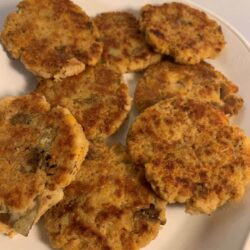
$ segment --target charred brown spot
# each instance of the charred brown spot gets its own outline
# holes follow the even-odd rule
[[[207,178],[207,173],[204,171],[200,171],[199,175],[202,180],[206,180]]]
[[[93,43],[90,48],[90,53],[94,54],[98,54],[102,49],[102,45],[101,44],[98,40],[97,38],[96,42]]]
[[[202,119],[200,118],[204,117],[206,110],[206,109],[205,105],[200,104],[197,103],[192,107],[191,112],[191,113],[194,117],[194,119]]]
[[[120,219],[122,217],[123,211],[120,209],[114,206],[109,206],[109,207],[98,213],[97,217],[96,218],[96,223],[100,224],[106,222],[104,221],[108,221],[111,218],[115,218]]]
[[[154,34],[156,36],[161,39],[165,39],[165,38],[164,34],[159,31],[160,30],[154,29],[150,29],[150,32]]]
[[[141,209],[138,211],[136,211],[134,215],[135,219],[137,218],[140,219],[155,221],[159,221],[160,212],[157,208],[156,210],[155,206],[152,204],[151,203],[149,208],[145,208]]]
[[[62,54],[66,53],[68,48],[66,47],[68,46],[62,45],[58,45],[60,46],[56,46],[55,49],[57,51],[60,53],[64,53]]]
[[[190,186],[190,182],[188,178],[184,178],[178,177],[176,178],[176,182],[182,185],[188,187],[186,186]]]
[[[204,183],[198,183],[194,185],[194,187],[197,193],[198,191],[199,195],[204,197],[204,196],[208,195],[208,189],[206,188]]]
[[[220,98],[223,99],[228,95],[229,95],[230,91],[227,85],[225,84],[221,84],[220,89]]]
[[[8,225],[10,225],[11,227],[10,222],[10,214],[8,213],[0,213],[0,221],[5,224]]]
[[[29,152],[27,158],[27,165],[25,165],[22,169],[23,172],[36,172],[38,168],[42,165],[43,165],[44,151],[40,149],[36,148],[32,148]]]
[[[85,25],[86,28],[92,31],[93,29],[93,23],[91,22],[86,22]]]
[[[56,165],[51,162],[51,155],[50,155],[44,150],[40,148],[31,148],[27,156],[27,160],[25,165],[21,167],[20,171],[24,173],[34,173],[40,168],[45,168],[50,169],[56,167]]]
[[[222,34],[223,33],[222,30],[221,26],[218,27],[218,32]]]
[[[237,114],[238,112],[242,107],[244,102],[242,98],[232,95],[228,95],[224,100],[225,104],[224,108],[224,112],[228,114]]]

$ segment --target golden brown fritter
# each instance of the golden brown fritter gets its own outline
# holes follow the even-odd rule
[[[203,12],[181,3],[174,3],[167,3],[158,6],[150,5],[144,6],[141,11],[140,22],[140,28],[145,34],[147,42],[153,46],[158,52],[174,57],[175,61],[184,64],[195,64],[206,58],[215,58],[223,48],[225,44],[224,37],[220,26],[213,20],[209,19],[207,15]]]
[[[243,99],[235,95],[239,88],[229,80],[221,73],[208,63],[202,62],[196,65],[184,65],[173,63],[168,61],[164,61],[149,67],[144,73],[144,74],[140,79],[136,88],[135,95],[135,101],[138,108],[141,111],[150,106],[164,99],[179,96],[198,100],[199,101],[209,103],[225,112],[227,114],[232,115],[237,114],[240,109],[243,105]]]
[[[127,12],[109,12],[100,14],[94,19],[96,24],[100,31],[102,41],[104,42],[104,49],[102,57],[102,62],[109,64],[114,65],[119,68],[122,73],[141,70],[154,63],[160,61],[161,56],[152,50],[147,44],[145,40],[143,35],[140,31],[138,22],[135,17],[131,14]]]
[[[0,101],[0,188],[0,232],[11,235],[15,232],[27,235],[32,225],[37,222],[42,214],[62,199],[63,195],[63,188],[71,183],[80,167],[88,149],[88,143],[84,135],[81,127],[68,110],[61,107],[51,108],[45,98],[39,95],[28,95],[19,97],[9,97]]]
[[[52,80],[41,80],[37,89],[36,92],[44,95],[50,103],[54,106],[60,105],[69,109],[81,125],[88,139],[95,139],[98,137],[104,138],[114,133],[120,126],[127,116],[131,105],[131,101],[128,93],[128,89],[127,85],[123,83],[122,76],[116,69],[110,66],[98,64],[96,67],[89,67],[82,73],[76,76],[66,78],[59,82],[56,82]]]
[[[52,208],[45,216],[45,226],[47,230],[53,247],[57,249],[68,250],[81,250],[88,246],[88,249],[132,250],[137,249],[144,246],[156,237],[160,228],[160,224],[165,224],[165,203],[155,195],[146,181],[142,169],[137,169],[132,165],[129,157],[123,146],[117,145],[110,148],[101,143],[92,145],[91,144],[90,151],[79,172],[76,179],[71,185],[66,188],[64,199],[57,205]],[[98,246],[96,246],[96,238],[98,242]]]
[[[44,78],[54,78],[58,79],[63,78],[77,74],[84,70],[86,65],[95,65],[100,58],[102,51],[103,45],[99,40],[100,36],[97,28],[93,22],[80,7],[74,4],[69,0],[23,0],[18,5],[18,10],[7,17],[4,28],[1,35],[1,39],[4,46],[15,59],[19,59],[24,63],[25,67],[35,74]]]
[[[203,213],[210,214],[228,201],[240,199],[244,193],[246,184],[250,181],[250,142],[246,135],[238,127],[230,125],[225,114],[209,105],[190,99],[172,98],[160,102],[148,108],[136,119],[129,132],[127,141],[129,150],[133,161],[138,164],[144,164],[147,179],[157,194],[170,203],[178,202],[186,204],[187,213]]]

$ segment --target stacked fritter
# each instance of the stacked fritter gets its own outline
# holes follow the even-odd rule
[[[230,116],[237,114],[243,105],[243,100],[237,95],[238,87],[212,66],[202,60],[216,57],[226,44],[220,26],[201,11],[180,3],[167,3],[159,6],[147,5],[142,8],[139,20],[126,11],[101,13],[92,20],[84,11],[69,0],[24,0],[18,4],[18,10],[8,16],[1,37],[2,44],[13,58],[21,60],[27,69],[37,75],[38,87],[31,95],[7,98],[0,102],[0,169],[3,174],[0,178],[0,231],[6,234],[20,233],[27,236],[31,227],[49,209],[45,216],[45,225],[53,247],[66,250],[94,249],[135,250],[146,245],[157,236],[161,225],[165,223],[165,208],[167,203],[185,203],[187,212],[209,214],[229,201],[241,199],[250,180],[250,141],[240,128],[230,124]],[[126,119],[131,108],[131,98],[128,93],[128,86],[123,79],[123,73],[145,70],[135,90],[135,104],[141,113],[130,128],[127,139],[128,150],[122,146],[107,147],[105,140],[117,131]]]
[[[77,74],[83,71],[87,65],[95,65],[98,61],[101,55],[102,49],[102,45],[99,32],[93,22],[82,9],[68,0],[42,0],[24,0],[18,4],[18,10],[8,16],[1,37],[2,42],[5,47],[13,58],[21,60],[27,69],[35,74],[44,78],[53,78],[58,79],[63,78]]]
[[[94,20],[96,24],[100,31],[101,37],[104,44],[104,50],[102,56],[102,61],[107,64],[111,65],[115,65],[122,73],[142,70],[154,63],[159,62],[161,58],[160,54],[155,52],[146,42],[143,35],[139,29],[139,24],[136,18],[132,14],[125,12],[106,12],[98,15]]]
[[[124,147],[120,145],[116,145],[109,149],[104,143],[96,143],[91,146],[86,160],[84,161],[75,181],[65,190],[65,199],[47,213],[45,217],[46,225],[53,246],[58,249],[113,249],[120,250],[124,249],[129,250],[139,249],[155,238],[158,233],[160,225],[165,223],[165,202],[156,196],[145,179],[143,169],[137,169],[133,166],[129,157]]]
[[[32,225],[37,222],[42,215],[51,207],[61,200],[63,196],[63,188],[70,184],[78,171],[83,160],[88,150],[88,142],[80,126],[70,112],[66,109],[59,106],[52,108],[43,96],[33,94],[20,97],[9,97],[0,101],[0,139],[1,143],[0,152],[0,168],[1,172],[0,179],[0,231],[6,234],[11,235],[15,233],[20,233],[27,236]]]
[[[94,67],[89,67],[83,72],[75,76],[66,78],[59,82],[51,79],[40,79],[38,87],[34,92],[44,95],[51,104],[53,106],[61,105],[68,108],[81,125],[88,139],[105,138],[114,133],[121,125],[126,118],[131,106],[131,99],[128,94],[128,86],[123,82],[122,75],[110,65],[99,64]]]
[[[238,200],[243,196],[246,184],[250,181],[250,141],[239,127],[229,124],[228,118],[219,110],[208,104],[193,99],[181,98],[177,97],[164,100],[146,109],[136,120],[129,131],[128,140],[128,148],[133,160],[138,164],[144,165],[147,179],[156,193],[169,203],[185,203],[188,213],[205,213],[209,214],[230,200]]]
[[[173,97],[184,97],[194,99],[206,103],[208,103],[214,107],[219,109],[228,115],[236,115],[243,105],[243,99],[236,95],[238,91],[238,87],[224,76],[223,74],[215,70],[213,66],[205,62],[194,65],[189,65],[177,64],[173,62],[165,60],[149,67],[140,79],[136,88],[135,95],[135,100],[137,108],[141,112],[148,107],[164,99],[167,99]]]
[[[147,5],[142,8],[140,20],[140,28],[145,34],[146,41],[153,46],[155,50],[163,54],[170,55],[179,63],[190,64],[194,64],[198,63],[202,60],[209,58],[215,58],[225,45],[224,37],[220,26],[213,20],[209,19],[205,13],[181,3],[166,3],[160,6]]]

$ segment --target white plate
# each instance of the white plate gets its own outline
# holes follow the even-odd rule
[[[250,227],[250,219],[249,215],[250,207],[250,190],[248,189],[247,194],[241,202],[234,204],[228,204],[210,216],[201,215],[197,216],[192,216],[184,213],[184,208],[181,206],[169,206],[167,210],[167,223],[162,229],[158,237],[145,248],[145,250],[236,250],[243,249]],[[240,86],[240,93],[246,104],[235,121],[250,137],[250,86],[250,49],[245,40],[229,25],[211,13],[209,15],[221,24],[227,42],[227,46],[216,60],[209,61],[232,80]],[[35,87],[35,79],[19,62],[10,60],[0,46],[0,60],[1,64],[0,71],[0,97],[23,94],[29,91]],[[84,8],[90,16],[101,12],[113,10],[126,10],[138,15],[138,9],[143,5],[150,2],[157,3],[164,3],[160,0],[83,0],[75,0],[75,2]],[[50,248],[45,234],[40,225],[33,227],[28,237],[18,236],[11,240],[4,236],[0,236],[0,250],[49,250]],[[18,0],[1,0],[0,5],[0,25],[2,26],[4,18],[9,12],[14,10]],[[128,79],[131,95],[136,83],[134,76],[130,74],[125,77]],[[113,140],[123,140],[128,126],[128,121],[122,128],[123,137],[119,134],[114,136]],[[129,123],[134,119],[133,114],[130,116]],[[250,249],[248,244],[244,250]]]

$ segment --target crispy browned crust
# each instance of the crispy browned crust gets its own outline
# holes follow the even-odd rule
[[[122,73],[141,70],[145,68],[151,64],[158,62],[161,58],[160,54],[153,51],[147,44],[145,40],[143,35],[140,31],[138,22],[135,17],[131,14],[127,12],[109,12],[100,14],[94,19],[96,24],[100,31],[102,41],[104,42],[104,49],[102,57],[102,61],[108,64],[114,65],[119,68]]]
[[[54,78],[58,79],[63,78],[77,74],[84,70],[86,65],[95,65],[98,61],[101,55],[103,46],[99,39],[100,38],[98,29],[92,21],[81,8],[74,4],[69,0],[23,0],[18,5],[18,10],[7,17],[1,36],[1,40],[4,46],[15,59],[20,59],[28,69],[37,75],[46,78]]]
[[[151,184],[156,193],[170,203],[177,202],[186,203],[186,208],[189,213],[205,213],[209,214],[229,201],[239,199],[243,196],[245,189],[245,185],[250,181],[250,143],[248,137],[236,126],[229,125],[228,120],[222,112],[209,105],[197,101],[177,98],[172,98],[160,102],[148,108],[141,114],[138,117],[130,129],[127,140],[129,151],[135,164],[145,164],[146,178]]]
[[[102,238],[102,242],[99,248],[92,248],[94,249],[134,250],[144,246],[156,237],[160,228],[160,224],[165,223],[165,204],[161,199],[157,198],[145,180],[143,171],[139,170],[132,166],[129,156],[123,147],[119,146],[115,146],[110,149],[103,144],[95,144],[90,147],[89,153],[76,179],[65,191],[65,196],[62,202],[51,209],[45,216],[45,224],[53,247],[64,250],[69,249],[74,250],[83,249],[86,242],[92,247],[94,238],[79,233],[79,228],[81,228],[81,232],[94,232]],[[71,245],[71,249],[66,247],[71,244],[73,238],[76,244]]]
[[[128,89],[127,85],[123,83],[122,76],[116,69],[111,66],[99,64],[94,67],[89,67],[82,73],[76,76],[70,77],[58,82],[50,80],[41,80],[37,89],[36,92],[43,94],[52,105],[53,106],[60,105],[69,109],[81,125],[88,139],[104,138],[114,133],[120,126],[127,116],[131,106],[131,101],[128,93]]]
[[[1,143],[0,152],[0,169],[1,173],[0,178],[0,231],[9,234],[14,231],[27,235],[29,230],[33,223],[37,221],[43,213],[62,198],[62,190],[65,186],[69,185],[74,178],[88,150],[88,143],[84,135],[81,127],[68,110],[61,107],[51,108],[49,104],[42,95],[28,95],[19,97],[9,97],[0,101],[0,139]]]
[[[238,87],[229,80],[221,73],[218,71],[211,65],[205,62],[194,65],[184,65],[173,63],[168,61],[164,61],[148,67],[139,81],[135,91],[135,99],[136,105],[141,112],[146,108],[164,99],[178,96],[196,99],[199,101],[209,103],[225,112],[226,114],[233,115],[237,114],[243,105],[243,99],[234,94],[238,92]]]
[[[95,228],[88,224],[84,224],[84,223],[81,219],[71,216],[68,212],[71,208],[71,204],[67,204],[64,209],[60,207],[60,215],[53,211],[49,211],[50,215],[46,215],[46,227],[49,227],[48,232],[51,243],[53,248],[57,249],[66,250],[80,250],[84,249],[93,250],[114,250],[109,244],[106,238]],[[52,212],[55,217],[55,223],[53,223]]]
[[[176,62],[187,64],[195,64],[206,58],[212,58],[216,57],[225,45],[224,37],[220,26],[213,20],[209,19],[207,15],[203,12],[181,3],[177,3],[166,3],[158,6],[150,5],[144,6],[141,11],[140,22],[140,29],[145,33],[146,39],[157,51],[174,57]]]

